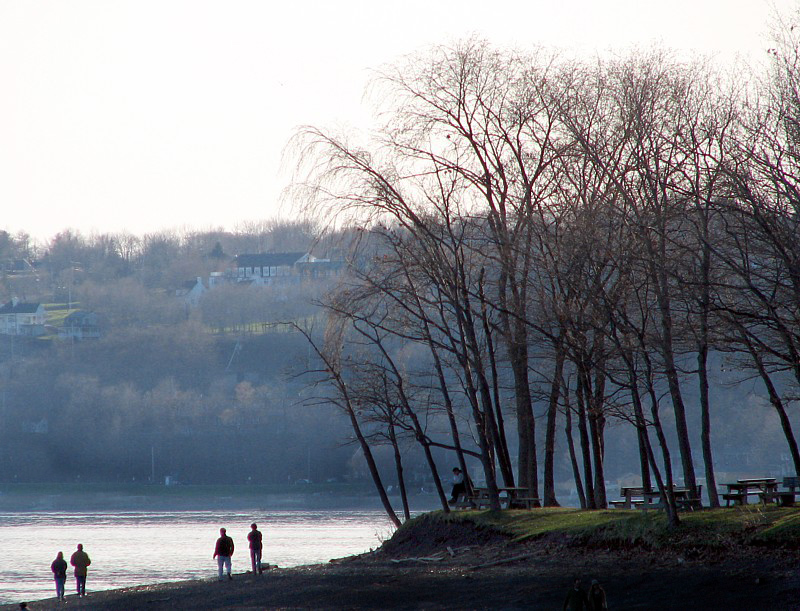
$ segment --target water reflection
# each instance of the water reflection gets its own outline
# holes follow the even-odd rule
[[[64,514],[52,512],[17,513],[0,513],[0,538],[6,550],[14,550],[0,568],[0,603],[10,603],[54,596],[53,578],[49,568],[58,551],[63,551],[67,559],[81,542],[92,560],[87,581],[87,592],[158,582],[216,577],[216,562],[211,559],[219,528],[225,526],[236,545],[233,561],[233,572],[244,572],[250,565],[246,536],[251,522],[257,522],[264,535],[264,562],[284,567],[323,562],[375,548],[391,534],[391,524],[382,511],[284,511],[254,512],[183,511],[179,512],[137,512]],[[76,593],[71,568],[67,580],[67,595]]]

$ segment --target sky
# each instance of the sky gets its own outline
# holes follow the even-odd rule
[[[768,47],[768,24],[774,8],[784,10],[795,5],[794,0],[493,0],[409,0],[402,2],[339,0],[296,0],[289,2],[245,0],[0,0],[0,228],[13,233],[24,231],[42,244],[64,229],[90,234],[126,232],[141,235],[162,231],[235,229],[244,223],[297,215],[297,204],[280,197],[293,175],[283,151],[298,126],[368,129],[373,110],[363,95],[372,71],[413,52],[477,35],[499,46],[524,48],[540,45],[589,54],[654,44],[729,61],[735,56],[760,58]]]

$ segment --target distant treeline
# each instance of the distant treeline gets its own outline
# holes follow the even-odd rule
[[[226,285],[209,292],[196,309],[188,306],[175,292],[188,281],[230,268],[233,255],[245,252],[280,251],[305,252],[326,247],[315,237],[312,225],[302,222],[268,222],[248,225],[235,232],[210,231],[146,235],[83,235],[64,230],[44,246],[33,246],[28,236],[0,232],[0,288],[3,303],[13,298],[101,314],[104,332],[97,340],[37,339],[0,335],[0,481],[162,481],[166,474],[185,482],[280,483],[310,478],[314,481],[359,477],[359,470],[350,464],[355,449],[346,446],[346,421],[329,407],[305,408],[298,402],[303,386],[296,373],[308,366],[308,348],[300,334],[287,332],[286,321],[309,320],[320,314],[312,300],[329,288],[324,281],[303,285],[250,288]]]

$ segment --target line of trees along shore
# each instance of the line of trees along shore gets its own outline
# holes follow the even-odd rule
[[[606,432],[609,422],[623,421],[636,428],[642,481],[665,492],[670,523],[680,523],[671,489],[676,479],[697,490],[700,469],[711,506],[718,506],[711,432],[710,355],[724,355],[724,365],[762,384],[779,419],[795,470],[800,473],[800,460],[791,416],[800,379],[800,48],[794,26],[788,23],[775,29],[775,43],[763,72],[723,74],[707,61],[684,61],[663,50],[638,51],[619,58],[574,62],[542,48],[528,53],[500,49],[476,39],[433,49],[380,72],[373,85],[384,123],[366,142],[313,127],[300,129],[293,143],[298,159],[297,195],[336,226],[357,230],[350,276],[323,303],[329,314],[324,342],[308,337],[322,362],[316,380],[349,416],[366,458],[378,443],[394,447],[397,476],[403,487],[401,439],[413,439],[426,455],[445,512],[447,489],[435,466],[433,448],[454,450],[463,469],[477,465],[496,509],[501,485],[525,487],[546,506],[557,506],[554,465],[559,426],[563,428],[580,504],[587,508],[606,508]],[[371,470],[390,517],[400,522],[386,495],[378,468]],[[448,422],[449,434],[431,434],[428,422]],[[699,421],[701,446],[692,445],[690,423]],[[687,386],[696,390],[699,401],[687,403]]]

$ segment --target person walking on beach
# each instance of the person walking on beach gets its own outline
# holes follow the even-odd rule
[[[576,578],[572,587],[566,596],[563,607],[563,611],[586,611],[591,609],[587,595],[585,591],[581,586],[581,580]]]
[[[254,574],[258,573],[259,574],[263,573],[261,561],[263,545],[262,540],[262,533],[257,528],[257,524],[253,523],[251,526],[251,530],[247,536],[249,543],[250,554],[251,558],[252,570]]]
[[[220,536],[217,540],[215,550],[213,557],[217,559],[218,567],[218,580],[223,581],[223,566],[225,567],[229,581],[232,580],[231,570],[232,564],[231,558],[234,551],[234,543],[232,538],[228,537],[225,528],[220,528]]]
[[[59,551],[55,560],[51,564],[51,570],[54,576],[57,598],[59,600],[65,600],[65,591],[66,573],[68,566],[63,556],[63,552]]]
[[[77,593],[79,597],[86,597],[85,589],[88,566],[92,563],[87,553],[83,551],[83,544],[77,544],[77,551],[73,553],[70,560],[70,564],[74,567],[74,574],[76,579]]]
[[[588,597],[591,611],[606,611],[608,608],[606,594],[598,580],[593,579],[588,593]]]

